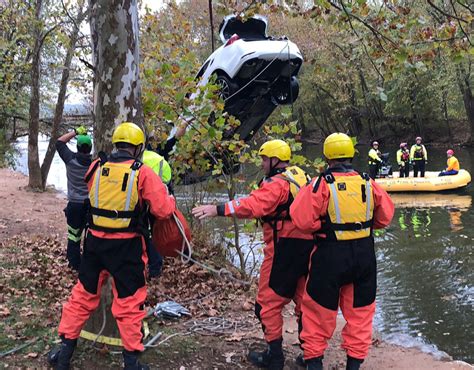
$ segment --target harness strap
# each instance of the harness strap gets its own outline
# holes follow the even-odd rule
[[[120,228],[111,228],[100,226],[99,226],[92,224],[93,225],[89,225],[89,229],[111,233],[124,232],[130,232],[139,233],[143,235],[146,235],[144,230],[139,226]]]
[[[321,174],[320,174],[318,178],[313,187],[313,191],[311,192],[316,193],[318,191],[321,181],[323,177],[323,173]]]
[[[91,214],[98,216],[110,218],[114,219],[121,218],[133,218],[134,216],[138,216],[139,214],[140,213],[135,210],[131,211],[124,211],[110,210],[102,209],[94,207],[90,207],[90,210]]]
[[[373,223],[373,222],[372,218],[371,220],[361,222],[349,223],[339,224],[341,223],[331,223],[331,229],[337,231],[357,231],[372,227]]]

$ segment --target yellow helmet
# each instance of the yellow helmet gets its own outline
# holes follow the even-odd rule
[[[333,133],[326,138],[324,142],[323,151],[324,156],[329,159],[353,158],[355,151],[353,143],[350,137],[343,133]]]
[[[264,143],[260,148],[258,154],[261,156],[266,156],[270,158],[275,157],[282,161],[289,161],[291,158],[291,150],[289,145],[285,141],[281,140],[271,140]]]
[[[115,128],[112,138],[112,143],[114,144],[120,142],[128,143],[136,146],[140,145],[144,145],[145,141],[145,136],[141,128],[137,125],[133,123],[129,122],[123,122]]]

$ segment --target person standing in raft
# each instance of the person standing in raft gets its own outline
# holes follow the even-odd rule
[[[422,143],[422,137],[416,137],[416,143],[411,147],[410,152],[410,160],[413,164],[414,177],[418,177],[418,172],[420,172],[420,176],[423,177],[425,176],[425,166],[428,160],[427,155],[427,151],[425,147]]]
[[[379,149],[379,144],[377,141],[373,141],[371,146],[372,146],[368,154],[369,174],[370,178],[375,179],[382,164],[381,153]]]
[[[410,161],[410,153],[408,149],[408,144],[404,142],[400,143],[400,148],[397,152],[397,162],[399,166],[399,177],[401,178],[405,177],[409,177],[409,173],[410,167],[409,163]]]
[[[448,149],[450,150],[447,150],[447,167],[444,171],[440,172],[439,176],[449,176],[458,174],[458,173],[460,169],[460,165],[458,159],[454,156],[454,152],[452,149]]]

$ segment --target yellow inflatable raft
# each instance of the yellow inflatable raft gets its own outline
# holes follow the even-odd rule
[[[425,178],[417,177],[399,178],[397,172],[395,172],[393,177],[376,179],[376,182],[384,189],[388,192],[433,192],[459,189],[467,186],[471,181],[471,177],[468,171],[461,169],[457,175],[439,177],[439,172],[425,172]]]

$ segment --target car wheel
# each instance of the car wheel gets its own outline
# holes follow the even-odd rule
[[[285,79],[281,79],[272,90],[272,96],[277,103],[281,105],[292,104],[297,99],[299,92],[299,83],[296,77],[292,75],[291,80]]]
[[[218,75],[216,79],[216,83],[219,87],[219,96],[223,99],[225,100],[229,98],[238,90],[238,86],[227,77],[228,76],[222,75]]]

